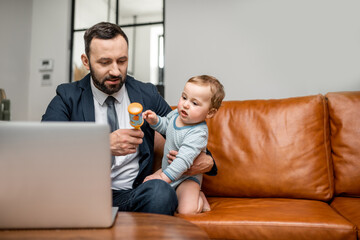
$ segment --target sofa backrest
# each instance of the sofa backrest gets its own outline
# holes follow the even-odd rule
[[[209,134],[208,148],[216,161],[218,168],[218,175],[213,177],[204,175],[203,190],[207,196],[240,197],[272,197],[301,198],[328,201],[333,197],[333,171],[330,159],[330,151],[328,113],[325,98],[321,95],[310,96],[284,99],[268,100],[225,101],[213,119],[208,120]]]
[[[325,94],[328,101],[329,114],[330,118],[331,140],[332,156],[334,165],[335,195],[354,196],[360,196],[360,91],[355,92],[337,92]]]

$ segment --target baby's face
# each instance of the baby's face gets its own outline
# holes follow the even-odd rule
[[[198,85],[194,83],[187,82],[185,86],[182,94],[179,100],[177,107],[181,121],[186,125],[191,125],[199,123],[203,121],[209,117],[209,112],[211,105],[211,101],[212,95],[210,85]]]

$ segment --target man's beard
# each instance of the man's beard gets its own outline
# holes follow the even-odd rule
[[[121,74],[117,76],[108,75],[101,81],[98,80],[100,79],[97,79],[93,70],[92,69],[91,64],[90,67],[90,73],[92,77],[94,85],[100,90],[105,93],[109,95],[111,95],[119,91],[123,85],[125,81],[125,77],[123,80],[123,76]],[[120,79],[120,83],[117,85],[111,85],[109,86],[105,85],[106,80],[110,80],[108,79],[116,80]]]

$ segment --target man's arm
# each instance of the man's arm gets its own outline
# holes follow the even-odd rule
[[[201,152],[198,157],[194,160],[193,165],[183,174],[190,175],[194,175],[202,173],[204,173],[210,176],[216,176],[217,174],[217,167],[215,161],[212,156],[211,152],[206,149],[206,154],[205,152]],[[172,151],[171,150],[167,156],[168,160],[169,164],[170,163],[175,159],[178,152],[173,150]]]
[[[42,117],[42,121],[71,121],[70,116],[69,107],[67,103],[65,103],[64,99],[61,94],[65,94],[61,85],[59,86],[58,86],[56,91],[57,95],[52,99],[47,108],[45,113]]]
[[[207,171],[204,173],[210,176],[216,176],[217,174],[217,166],[215,160],[212,155],[210,151],[207,148],[206,151],[206,155],[211,157],[211,159],[213,163],[212,168],[211,167],[210,171]]]
[[[164,181],[168,183],[171,183],[170,177],[169,179],[162,171],[162,169],[157,170],[155,173],[154,173],[148,176],[144,179],[144,182],[155,179],[159,179]]]

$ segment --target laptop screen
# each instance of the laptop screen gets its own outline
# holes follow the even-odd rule
[[[112,224],[112,218],[111,181],[110,176],[111,160],[109,142],[109,126],[92,123],[74,122],[48,122],[44,123],[32,122],[0,122],[0,228],[70,228],[107,227]]]

